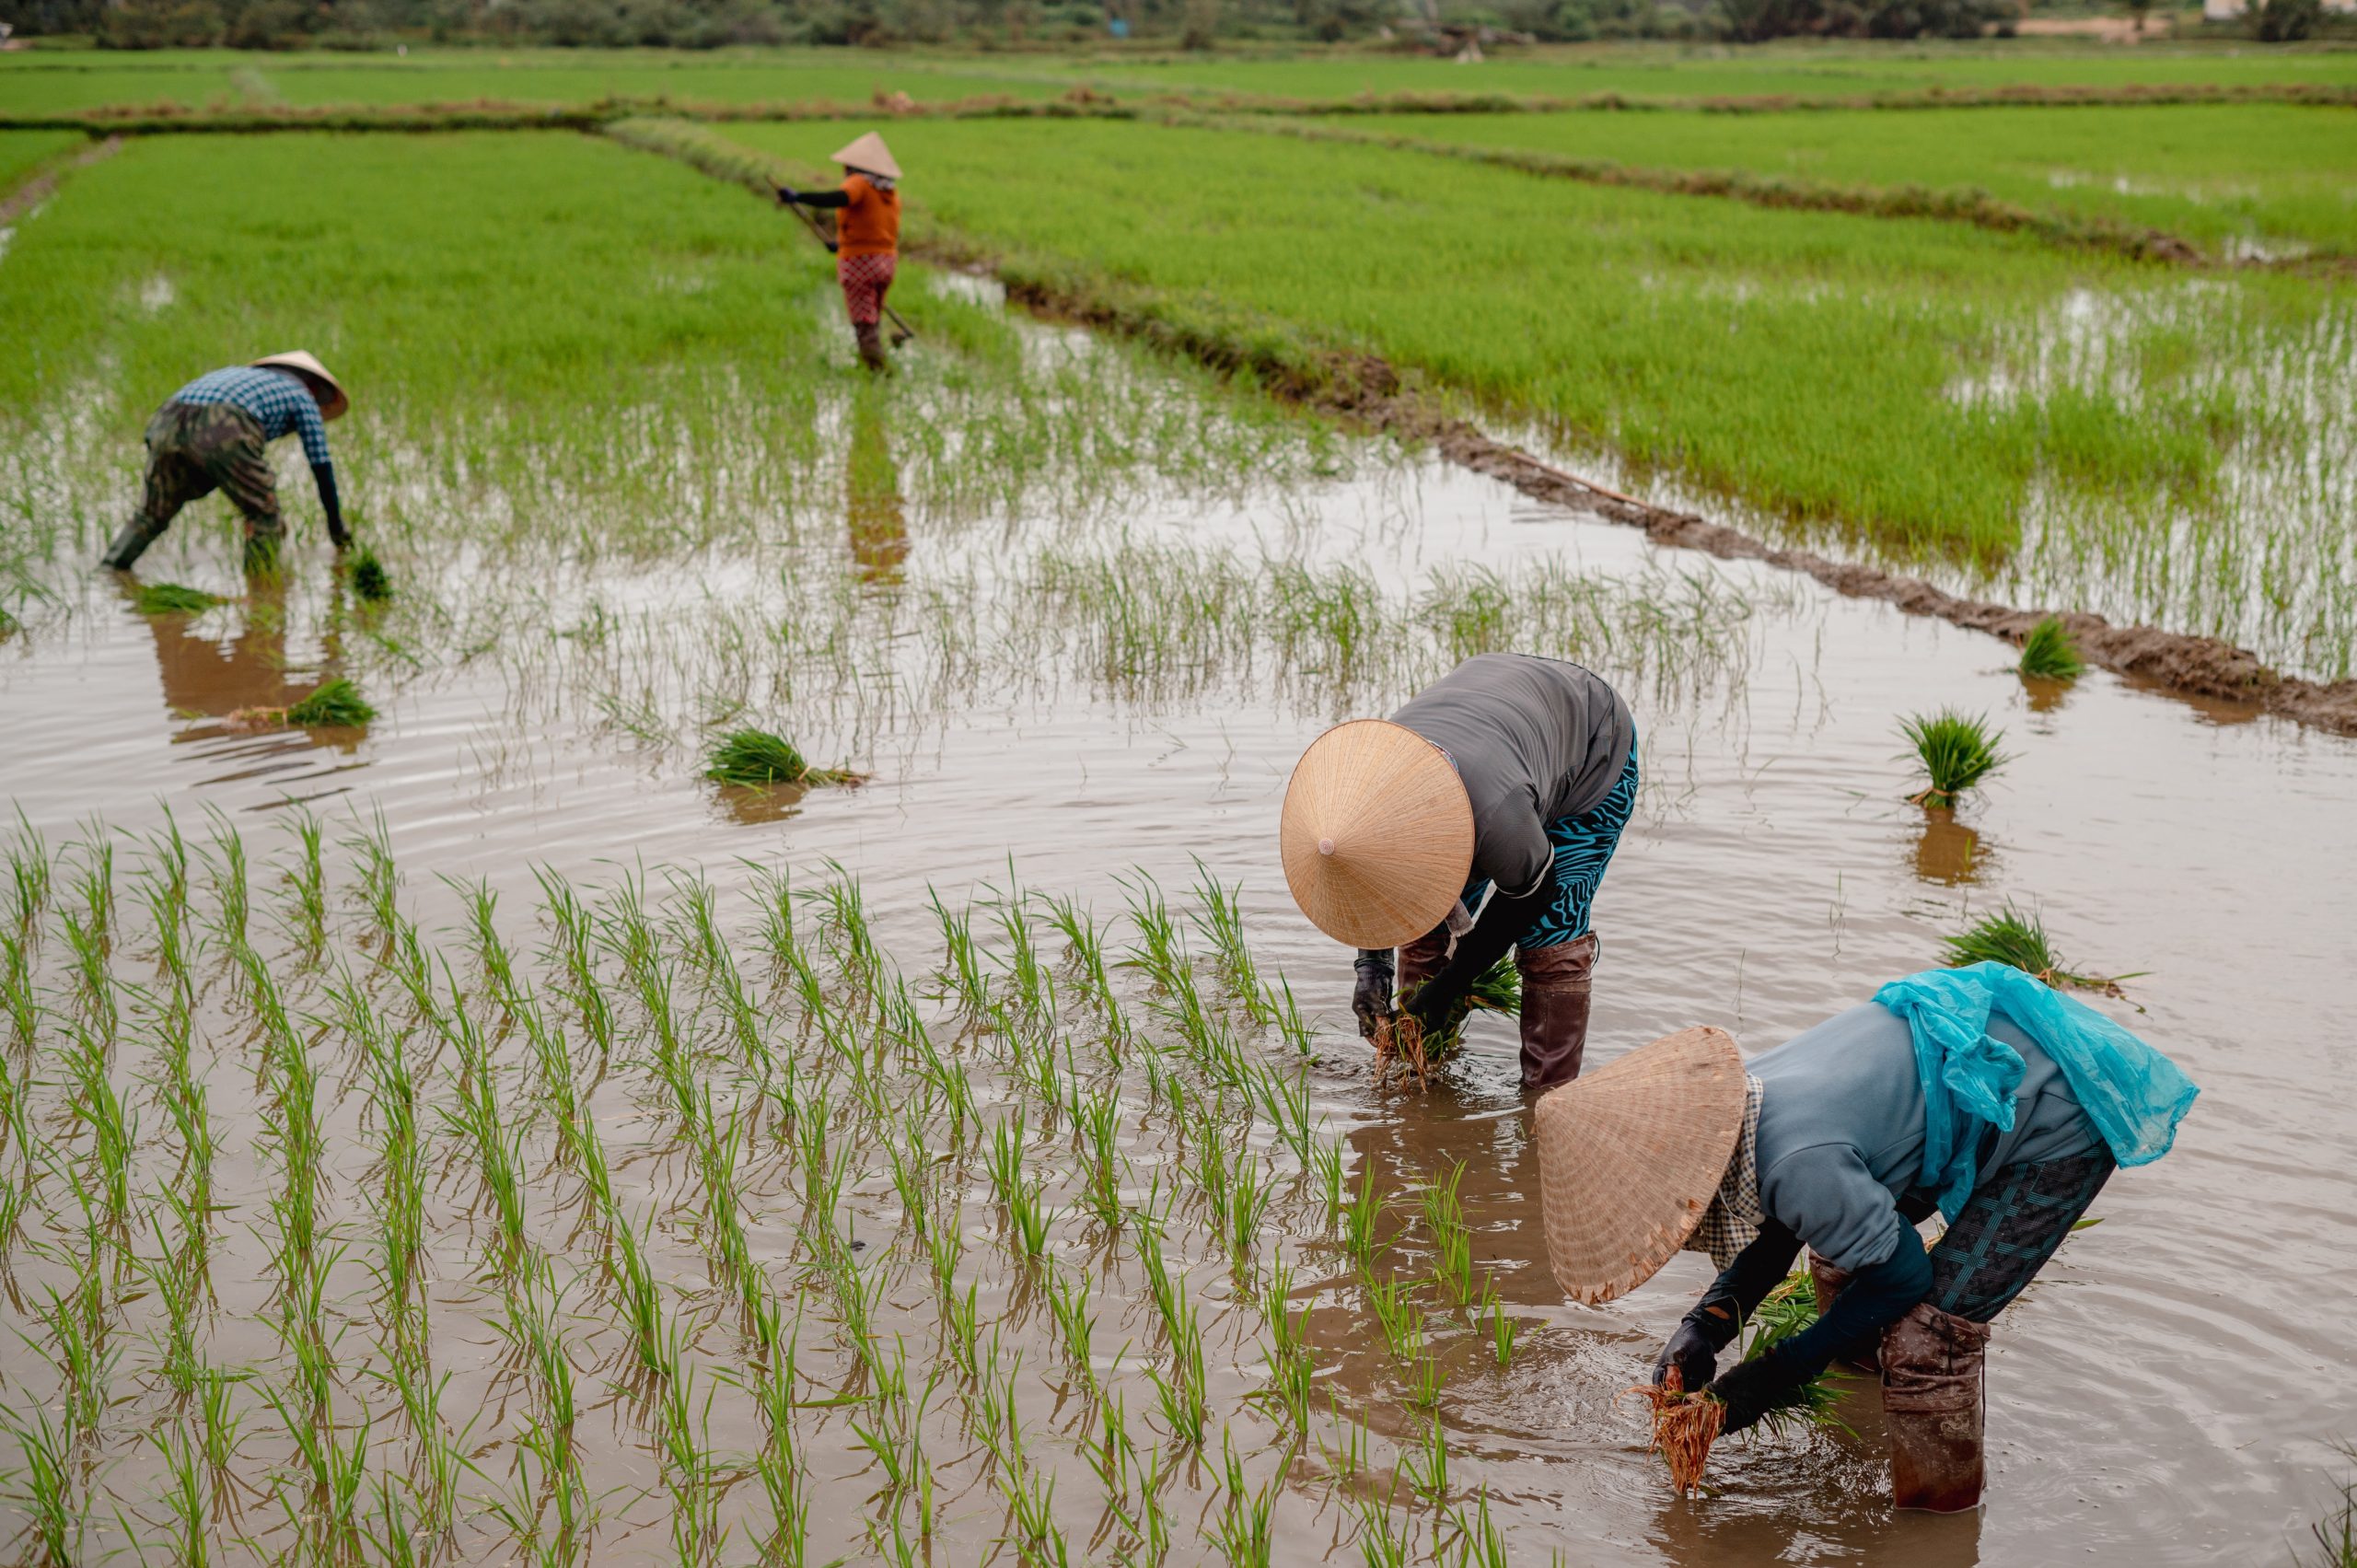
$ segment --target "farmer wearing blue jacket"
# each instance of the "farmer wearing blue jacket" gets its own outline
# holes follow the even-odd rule
[[[1560,1284],[1583,1302],[1608,1300],[1644,1282],[1679,1249],[1709,1252],[1721,1272],[1661,1352],[1654,1376],[1717,1396],[1730,1433],[1798,1402],[1836,1357],[1880,1369],[1898,1505],[1947,1512],[1977,1505],[1982,1486],[1982,1372],[1990,1323],[2049,1259],[2114,1170],[2163,1156],[2198,1090],[2166,1057],[2103,1015],[2010,966],[1985,963],[1912,975],[1747,1063],[1724,1032],[1699,1028],[1652,1043],[1546,1097],[1535,1111],[1550,1262]],[[1811,1250],[1820,1315],[1813,1326],[1722,1373],[1716,1365],[1750,1313],[1789,1273],[1804,1244]],[[1936,1211],[1947,1226],[1927,1249],[1915,1226]]]

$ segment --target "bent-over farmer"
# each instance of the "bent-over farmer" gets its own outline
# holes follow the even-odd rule
[[[787,187],[776,187],[780,202],[838,212],[835,246],[839,278],[863,364],[874,372],[889,369],[879,327],[885,298],[895,275],[900,222],[899,166],[879,134],[868,132],[837,152],[831,160],[845,168],[845,177],[838,190],[827,192],[801,192]]]
[[[350,401],[338,381],[313,354],[297,350],[210,372],[179,389],[152,417],[144,435],[149,456],[141,504],[101,558],[104,566],[127,570],[189,503],[220,488],[245,517],[247,566],[263,570],[274,564],[284,531],[266,444],[290,433],[298,434],[318,489],[331,539],[340,551],[349,544],[324,424],[346,412]]]
[[[1608,1301],[1643,1283],[1679,1249],[1708,1252],[1721,1271],[1660,1353],[1654,1378],[1709,1390],[1724,1403],[1724,1432],[1741,1432],[1772,1411],[1795,1406],[1836,1356],[1880,1373],[1897,1505],[1946,1512],[1976,1506],[1982,1490],[1983,1366],[1991,1323],[2042,1268],[2117,1167],[2145,1164],[2165,1155],[2198,1089],[2165,1056],[2097,1011],[2004,964],[1984,963],[1910,975],[1748,1063],[1724,1031],[1695,1028],[1649,1044],[1540,1100],[1535,1117],[1550,1265],[1562,1289],[1583,1303]],[[1810,1249],[1820,1314],[1813,1325],[1721,1373],[1716,1365],[1747,1318],[1788,1274],[1803,1244]],[[1928,1250],[1915,1226],[1936,1210],[1947,1226]]]
[[[1393,993],[1428,1033],[1455,1025],[1474,982],[1512,948],[1521,980],[1521,1076],[1526,1089],[1540,1089],[1578,1076],[1586,1035],[1597,940],[1590,929],[1592,900],[1634,804],[1639,779],[1634,720],[1625,701],[1594,672],[1565,661],[1498,652],[1473,656],[1384,720],[1353,720],[1321,735],[1297,763],[1283,807],[1281,842],[1285,877],[1297,905],[1326,934],[1359,948],[1353,1005],[1362,1035],[1374,1039],[1391,1016]]]

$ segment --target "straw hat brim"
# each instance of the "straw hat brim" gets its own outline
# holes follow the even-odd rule
[[[1306,750],[1289,783],[1281,820],[1281,854],[1289,889],[1305,914],[1328,936],[1363,949],[1391,948],[1431,931],[1446,917],[1464,889],[1472,863],[1474,830],[1470,800],[1451,761],[1440,748],[1396,722],[1368,719],[1347,722],[1325,732]]]
[[[349,410],[349,399],[340,382],[318,359],[308,352],[298,350],[262,357],[250,363],[254,367],[278,368],[293,371],[309,386],[320,406],[321,419],[332,421]]]
[[[901,169],[879,134],[872,133],[865,134],[833,154],[831,161],[857,171],[878,175],[896,180],[901,178]]]
[[[1715,1028],[1696,1027],[1652,1042],[1546,1094],[1533,1113],[1540,1174],[1542,1220],[1552,1273],[1570,1298],[1591,1305],[1612,1300],[1650,1279],[1686,1243],[1713,1201],[1735,1153],[1746,1110],[1746,1078],[1741,1054],[1731,1036]]]

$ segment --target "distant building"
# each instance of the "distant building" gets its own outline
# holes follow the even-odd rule
[[[2203,0],[2203,17],[2209,21],[2232,21],[2243,17],[2248,8],[2249,0]],[[2357,14],[2357,0],[2322,0],[2323,9],[2328,13]]]

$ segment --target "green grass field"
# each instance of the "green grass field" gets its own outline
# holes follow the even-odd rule
[[[1122,125],[908,125],[895,132],[914,199],[951,228],[1006,250],[1046,254],[1132,284],[1261,312],[1331,344],[1363,347],[1671,480],[1727,496],[1770,528],[1811,540],[1858,539],[1888,560],[1947,566],[1980,584],[2083,596],[2149,619],[2248,638],[2290,663],[2345,668],[2350,622],[2346,577],[2260,594],[2281,551],[2348,560],[2332,482],[2304,464],[2345,450],[2351,286],[2278,275],[2196,280],[1955,225],[1796,213],[1554,181],[1438,157],[1251,134]],[[827,150],[815,127],[727,126],[745,144],[814,160]]]
[[[4,195],[48,161],[84,144],[85,137],[75,132],[0,132],[0,195]]]
[[[1685,112],[1338,117],[1332,122],[1353,131],[1403,134],[1424,141],[1526,149],[1637,167],[1724,170],[1829,183],[1980,190],[2032,210],[2154,227],[2221,252],[2283,253],[2357,250],[2357,116],[2345,110],[2270,105],[1827,111],[1736,116]]]

